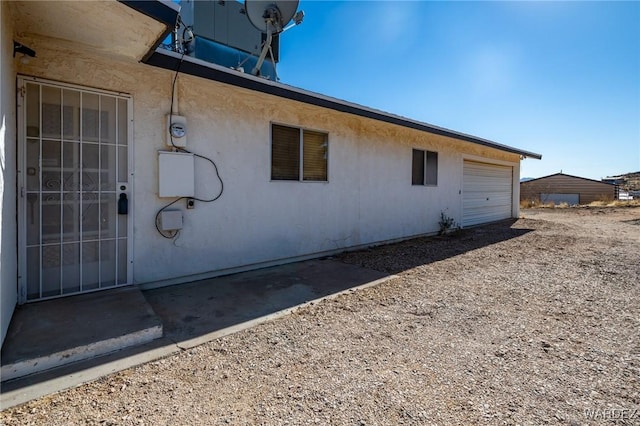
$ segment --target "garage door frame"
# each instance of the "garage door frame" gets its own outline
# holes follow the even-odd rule
[[[466,228],[505,219],[512,217],[516,217],[519,213],[519,203],[516,201],[519,200],[519,184],[520,168],[519,162],[512,162],[475,156],[463,156],[461,163],[461,173],[460,210],[461,214],[460,223],[463,228]],[[465,220],[465,210],[464,206],[465,202],[464,178],[465,166],[466,162],[482,163],[489,166],[511,167],[511,179],[510,192],[511,200],[508,216],[506,212],[498,219],[482,220],[480,222]]]

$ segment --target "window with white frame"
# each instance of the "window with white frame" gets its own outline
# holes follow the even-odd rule
[[[271,125],[271,180],[306,181],[327,181],[328,134],[321,132],[275,124]]]
[[[412,149],[412,185],[437,186],[438,174],[438,153],[433,151],[428,151],[416,149]]]

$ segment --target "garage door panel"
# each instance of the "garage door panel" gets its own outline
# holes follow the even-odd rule
[[[465,216],[473,214],[476,215],[480,215],[484,214],[495,213],[506,219],[511,216],[505,217],[507,208],[511,211],[511,205],[503,203],[488,203],[479,201],[474,203],[467,203],[462,206],[466,209],[467,213]]]
[[[512,167],[494,164],[465,161],[463,167],[463,226],[470,226],[510,218],[512,213],[513,171]]]
[[[473,203],[473,205],[479,204],[484,206],[507,205],[511,206],[511,197],[502,193],[489,193],[483,194],[481,193],[471,194],[471,195],[464,198],[464,203],[465,205]]]
[[[488,206],[486,207],[480,207],[476,209],[474,209],[474,216],[478,218],[497,218],[496,220],[504,219],[504,216],[499,213],[501,212],[496,212],[496,211],[492,206]]]
[[[501,190],[495,190],[501,188],[491,188],[494,190],[490,191],[479,191],[469,192],[465,191],[466,195],[465,199],[485,199],[490,198],[488,199],[505,198],[511,201],[511,187],[506,187]]]
[[[512,186],[509,184],[505,184],[495,183],[495,181],[487,180],[489,181],[482,181],[465,184],[465,192],[470,193],[484,193],[488,190],[486,189],[490,187],[493,192],[498,192],[502,193],[506,192],[511,191]]]
[[[503,172],[497,173],[493,173],[489,174],[485,173],[478,173],[482,171],[474,170],[467,170],[472,173],[476,172],[478,172],[469,176],[473,176],[473,180],[476,181],[494,181],[497,179],[505,178],[509,178],[511,177],[511,173],[501,173]]]
[[[465,167],[466,169],[474,172],[473,175],[483,175],[487,176],[504,175],[511,174],[512,166],[506,166],[494,164],[473,162],[469,161],[465,161]]]
[[[483,210],[477,210],[472,214],[467,216],[465,220],[466,220],[466,224],[463,226],[471,226],[503,220],[505,219],[503,215],[493,213],[493,210],[481,211]]]
[[[503,191],[508,188],[509,190],[511,187],[511,175],[506,176],[502,175],[499,175],[495,177],[470,177],[469,180],[465,180],[465,189],[472,192],[479,191],[484,192],[488,189],[494,189],[500,188],[499,191]]]

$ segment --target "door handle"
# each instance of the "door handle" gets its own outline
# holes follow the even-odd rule
[[[122,192],[119,196],[118,205],[118,214],[121,215],[127,215],[128,213],[128,203],[127,194]]]

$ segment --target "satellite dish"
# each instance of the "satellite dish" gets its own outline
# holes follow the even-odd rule
[[[278,34],[284,30],[286,25],[291,21],[295,14],[299,4],[299,0],[245,0],[245,9],[247,17],[254,27],[264,33]]]
[[[268,52],[271,52],[272,36],[282,32],[293,26],[300,24],[304,16],[302,11],[296,13],[300,0],[245,0],[245,11],[248,18],[252,25],[267,36],[263,46],[262,51],[256,64],[252,71],[252,75],[258,75],[261,67]],[[285,26],[294,18],[294,23],[289,27]]]

